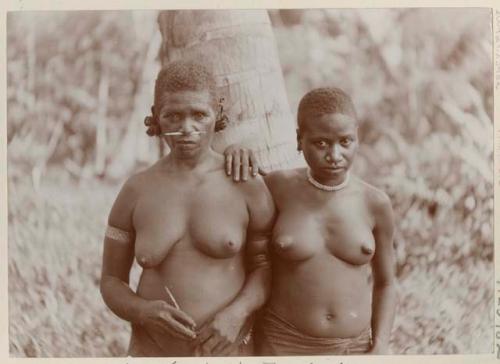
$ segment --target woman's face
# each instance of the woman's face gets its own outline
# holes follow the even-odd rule
[[[197,155],[202,151],[209,150],[214,132],[215,120],[215,112],[213,109],[211,96],[208,90],[202,91],[189,91],[169,92],[165,93],[161,99],[161,106],[157,116],[161,131],[161,133],[172,132],[180,132],[184,135],[163,136],[174,155],[181,158],[189,158]]]
[[[346,175],[346,173],[350,168],[358,148],[357,125],[357,121],[352,117],[348,115],[337,113],[332,114],[325,114],[318,116],[313,120],[308,120],[302,128],[298,130],[298,137],[299,149],[303,151],[304,157],[311,170],[312,175],[317,181],[326,185],[333,185],[342,183]]]

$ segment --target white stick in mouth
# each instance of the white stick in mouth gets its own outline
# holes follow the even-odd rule
[[[192,132],[187,133],[181,132],[166,132],[161,134],[161,135],[166,136],[180,136],[184,135],[186,136],[203,134],[206,132],[202,131],[194,131]]]
[[[166,292],[173,303],[175,308],[179,310],[180,310],[180,307],[174,297],[169,288],[165,285],[164,287]]]

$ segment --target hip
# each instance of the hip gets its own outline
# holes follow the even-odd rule
[[[255,328],[256,354],[261,355],[337,355],[359,354],[366,353],[372,345],[371,326],[364,327],[356,336],[348,337],[321,337],[313,336],[303,332],[294,325],[268,307],[261,316]]]

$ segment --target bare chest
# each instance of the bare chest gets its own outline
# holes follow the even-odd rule
[[[273,243],[276,253],[284,259],[295,260],[299,261],[309,259],[318,254],[329,254],[347,263],[354,265],[360,265],[368,263],[374,255],[375,249],[375,242],[372,231],[373,223],[370,215],[362,199],[350,197],[335,199],[325,204],[316,204],[299,198],[283,204],[273,234]]]
[[[186,251],[193,251],[215,258],[226,258],[236,255],[241,249],[246,237],[246,228],[249,220],[244,197],[241,193],[222,178],[209,178],[198,181],[182,183],[178,181],[167,181],[157,188],[146,192],[139,198],[134,211],[133,221],[136,234],[135,253],[139,263],[146,267],[153,267],[161,263],[174,248]]]

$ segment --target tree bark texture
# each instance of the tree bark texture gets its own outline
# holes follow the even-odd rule
[[[253,149],[263,168],[270,170],[290,167],[296,163],[297,157],[295,137],[295,123],[289,107],[272,27],[267,12],[263,10],[181,10],[179,11],[163,11],[159,13],[158,21],[162,39],[160,58],[162,66],[173,60],[184,59],[193,59],[202,62],[212,71],[216,78],[219,97],[224,98],[224,110],[229,119],[229,124],[223,131],[218,133],[214,141],[214,149],[220,152],[233,143],[243,144]]]

